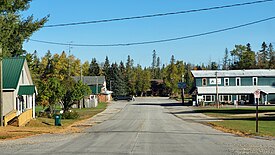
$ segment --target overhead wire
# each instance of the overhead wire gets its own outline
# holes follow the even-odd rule
[[[118,21],[130,20],[139,19],[149,18],[165,16],[173,15],[190,13],[194,12],[207,11],[219,9],[221,9],[235,7],[247,5],[257,4],[262,3],[274,1],[275,0],[260,0],[256,1],[242,3],[238,3],[229,5],[218,6],[206,8],[196,9],[179,11],[175,12],[162,13],[145,15],[139,16],[125,17],[121,18],[117,18],[98,20],[89,21],[77,22],[68,23],[56,24],[42,26],[45,28],[62,27],[69,26],[81,25],[90,24],[104,23]]]
[[[191,38],[203,36],[213,34],[222,32],[236,29],[248,26],[253,25],[264,22],[269,21],[275,19],[275,16],[271,17],[255,21],[239,25],[221,29],[205,32],[196,34],[178,37],[166,39],[157,40],[140,42],[123,43],[111,44],[78,44],[64,43],[48,41],[39,40],[33,39],[29,39],[30,41],[48,44],[59,45],[68,46],[68,45],[72,46],[85,47],[107,47],[122,46],[126,46],[141,45],[150,44],[167,42],[174,41]]]

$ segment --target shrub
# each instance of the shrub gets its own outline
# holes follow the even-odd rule
[[[79,118],[79,114],[75,111],[70,111],[72,112],[69,111],[67,112],[65,112],[63,113],[61,118],[64,119],[75,119]]]

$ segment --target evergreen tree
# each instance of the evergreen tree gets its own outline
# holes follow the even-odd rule
[[[186,69],[185,74],[184,78],[185,77],[186,86],[185,93],[187,93],[192,89],[193,85],[194,79],[191,72],[192,67],[190,63],[186,64],[185,65],[185,71]]]
[[[235,45],[235,50],[234,48],[231,52],[231,54],[234,58],[234,64],[232,64],[232,69],[250,69],[255,68],[256,63],[255,58],[255,52],[252,51],[251,48],[250,44],[247,44],[247,46],[241,45]]]
[[[268,47],[269,59],[270,57],[269,62],[269,68],[271,69],[275,69],[275,52],[273,48],[273,45],[270,43]]]
[[[262,48],[258,53],[258,67],[261,69],[265,69],[269,68],[269,60],[268,56],[269,56],[267,49],[268,48],[265,42],[262,43]]]
[[[122,78],[119,67],[117,67],[119,66],[115,63],[111,65],[111,72],[110,76],[111,74],[111,79],[112,83],[111,90],[112,90],[114,95],[124,95],[126,94],[125,85],[126,85]]]
[[[152,61],[151,72],[153,78],[156,78],[156,69],[157,63],[156,65],[157,61],[157,57],[156,52],[157,51],[153,50],[152,59],[153,57]]]
[[[156,71],[156,75],[155,78],[157,79],[161,79],[162,78],[161,73],[161,71],[160,64],[161,66],[160,57],[157,57]]]
[[[132,94],[132,95],[136,94],[135,84],[136,82],[136,75],[134,69],[134,60],[132,59],[131,58],[129,54],[127,59],[126,66],[126,75],[125,73],[126,77],[125,75],[127,86],[127,90],[128,94]]]
[[[228,56],[229,53],[227,47],[225,50],[225,54],[223,60],[223,64],[222,69],[224,70],[228,70],[229,68],[229,54]]]
[[[17,56],[21,55],[26,52],[22,49],[23,42],[29,38],[33,33],[41,28],[46,22],[48,18],[49,17],[45,17],[39,20],[34,20],[34,18],[32,15],[25,18],[23,18],[22,11],[26,11],[30,6],[29,4],[32,0],[2,0],[0,3],[0,27],[1,31],[0,36],[0,47],[2,47],[4,57],[5,56]]]
[[[89,76],[100,76],[100,68],[96,60],[96,58],[93,58],[90,64],[89,72]]]
[[[110,63],[108,57],[109,56],[106,56],[105,61],[103,67],[103,75],[105,76],[107,88],[110,90],[110,78],[111,80],[110,73]]]

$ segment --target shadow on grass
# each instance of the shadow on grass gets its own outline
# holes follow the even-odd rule
[[[206,109],[198,110],[194,110],[195,113],[206,113],[221,114],[232,114],[230,115],[239,114],[251,114],[255,113],[256,110],[252,108],[248,108],[250,109]],[[259,113],[275,112],[275,109],[259,109]]]
[[[184,103],[186,104],[178,103],[135,103],[137,104],[133,104],[131,105],[145,106],[159,106],[168,107],[183,106],[190,106],[191,104]]]

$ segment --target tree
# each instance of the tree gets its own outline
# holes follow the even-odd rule
[[[271,69],[275,69],[275,52],[273,48],[273,45],[270,43],[268,47],[269,59],[270,57],[269,64],[269,68]]]
[[[114,95],[125,95],[126,93],[126,91],[125,86],[126,86],[125,82],[122,78],[121,73],[117,64],[115,63],[111,65],[110,74],[112,78],[111,81],[112,79],[112,90]]]
[[[82,65],[82,75],[84,76],[88,76],[89,74],[89,69],[90,65],[88,61],[85,61]]]
[[[227,47],[225,50],[225,54],[223,60],[223,64],[222,69],[224,70],[228,70],[229,68],[229,60],[230,62],[229,57],[228,53],[229,54]]]
[[[131,59],[130,55],[128,55],[126,65],[126,74],[125,74],[126,76],[125,77],[127,86],[127,90],[128,94],[132,94],[132,95],[136,94],[135,83],[136,85],[136,74],[134,70],[134,61],[135,60]]]
[[[157,58],[155,49],[154,51],[153,49],[152,60],[151,73],[153,78],[156,78],[156,69],[157,63],[156,65],[157,61]]]
[[[91,93],[90,87],[86,85],[81,82],[82,81],[75,82],[70,78],[67,79],[63,81],[63,85],[66,87],[65,92],[61,99],[61,104],[62,102],[64,112],[67,112],[72,106],[73,105],[77,103],[79,104],[79,101]]]
[[[164,77],[164,81],[166,86],[169,90],[169,91],[172,96],[176,96],[178,91],[178,87],[177,84],[180,80],[181,79],[181,75],[178,75],[178,70],[176,65],[175,64],[175,59],[173,55],[172,56],[170,62],[171,63],[167,66],[166,67],[164,73],[165,71],[164,75],[165,73]]]
[[[269,60],[267,48],[268,48],[265,42],[262,43],[262,48],[258,53],[258,67],[261,69],[265,69],[269,68]]]
[[[96,60],[96,58],[93,58],[90,65],[89,71],[89,75],[92,76],[99,76],[100,74],[100,68]]]
[[[149,69],[145,68],[144,69],[142,72],[142,77],[141,81],[142,81],[141,93],[142,91],[141,96],[143,96],[144,92],[146,95],[147,90],[149,90],[151,86],[150,79],[151,81],[151,73]]]
[[[162,78],[161,73],[161,71],[160,64],[161,66],[160,57],[157,57],[156,71],[155,79],[156,78],[157,79],[161,79]]]
[[[4,57],[5,56],[18,56],[24,54],[25,52],[22,48],[23,42],[29,38],[33,33],[43,27],[43,25],[47,22],[48,18],[48,16],[43,18],[39,20],[34,20],[34,16],[29,16],[24,19],[20,12],[25,11],[30,7],[29,4],[32,0],[4,0],[0,2],[0,27],[1,31],[0,36],[1,40],[0,41],[0,47],[2,47]]]
[[[185,92],[187,93],[192,89],[193,85],[194,79],[191,72],[192,67],[190,63],[186,64],[185,65],[185,74],[184,78],[185,76],[186,87]]]
[[[255,58],[255,52],[252,51],[250,45],[250,44],[245,45],[247,46],[241,45],[235,45],[235,50],[234,48],[231,52],[232,57],[233,55],[234,60],[234,64],[232,64],[232,69],[250,69],[255,68],[256,63]]]
[[[218,70],[218,64],[215,62],[211,62],[210,70]]]
[[[111,84],[110,79],[111,79],[110,72],[110,62],[108,58],[108,56],[106,56],[102,71],[103,71],[103,76],[105,76],[106,81],[106,85],[109,90],[110,90],[110,82]]]
[[[55,104],[60,102],[65,90],[63,86],[62,84],[61,86],[60,80],[54,77],[51,78],[42,80],[39,84],[38,95],[39,93],[38,100],[42,106],[49,106],[51,113],[53,113],[53,108]]]

